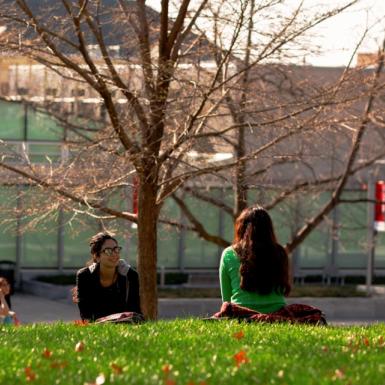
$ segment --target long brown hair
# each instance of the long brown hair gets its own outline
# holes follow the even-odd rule
[[[291,287],[289,280],[289,266],[287,253],[283,247],[278,243],[271,218],[265,209],[259,206],[255,206],[243,210],[236,220],[235,227],[235,237],[233,243],[233,247],[240,259],[241,289],[265,295],[274,291],[288,295],[290,291]]]

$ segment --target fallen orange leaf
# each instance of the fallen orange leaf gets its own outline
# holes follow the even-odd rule
[[[171,370],[171,365],[167,364],[165,364],[164,366],[163,364],[162,371],[166,374],[168,374]]]
[[[246,352],[241,350],[233,356],[235,363],[237,367],[240,367],[240,365],[245,363],[249,362],[249,360],[247,356]]]
[[[244,337],[244,333],[241,329],[241,331],[234,333],[233,336],[234,338],[239,340],[243,338]]]
[[[110,363],[110,366],[115,374],[122,374],[123,371],[121,367],[114,363]]]
[[[72,323],[74,323],[74,325],[79,326],[85,326],[89,324],[89,321],[85,320],[76,320]]]
[[[176,381],[168,378],[166,379],[165,380],[165,385],[176,385]]]
[[[35,380],[36,379],[36,375],[31,368],[32,367],[27,367],[23,370],[25,371],[26,379],[26,380],[30,382]]]
[[[364,337],[363,340],[363,344],[368,347],[370,344],[369,339],[366,337]]]
[[[50,349],[44,348],[42,355],[45,358],[50,358],[52,355],[52,351],[48,350]]]

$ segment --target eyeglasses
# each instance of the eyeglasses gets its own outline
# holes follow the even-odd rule
[[[106,248],[101,251],[102,252],[108,256],[112,256],[115,252],[115,254],[119,254],[121,252],[122,248],[123,247],[116,247],[112,248]]]

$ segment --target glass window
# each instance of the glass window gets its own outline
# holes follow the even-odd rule
[[[184,264],[186,268],[218,268],[220,254],[220,250],[217,245],[206,241],[199,237],[198,234],[192,231],[187,231],[186,233],[184,255]],[[213,234],[217,234],[219,229],[219,209],[214,207],[210,204],[196,198],[187,195],[184,200],[192,212],[205,227],[208,232]],[[211,189],[208,191],[204,191],[205,194],[211,194],[215,197],[218,197],[218,189]]]
[[[378,232],[376,237],[375,244],[375,251],[374,264],[376,268],[385,268],[385,232]],[[365,267],[367,262],[366,263],[367,253],[364,258],[365,262]]]
[[[7,162],[19,162],[21,159],[20,155],[22,151],[21,150],[21,143],[23,142],[13,143],[5,142],[4,145],[0,144],[0,151],[2,155]]]
[[[356,203],[343,203],[338,206],[339,219],[338,246],[338,254],[337,263],[339,267],[354,268],[362,268],[366,266],[367,254],[367,202],[358,202]],[[366,199],[366,192],[362,191],[348,191],[343,193],[342,198],[355,200],[362,199]]]
[[[234,236],[234,219],[232,215],[225,211],[222,211],[223,221],[223,238],[229,242],[230,244],[233,240]],[[234,198],[233,189],[231,188],[226,188],[221,192],[219,191],[218,193],[222,198],[225,204],[230,207],[233,208],[234,204]]]
[[[331,252],[331,246],[330,229],[332,225],[332,214],[329,214],[305,239],[299,246],[299,259],[300,267],[307,268],[322,268],[326,266]],[[323,192],[318,194],[304,194],[298,198],[299,212],[293,219],[297,226],[303,226],[306,221],[316,215],[321,208],[330,198],[330,192]]]
[[[0,186],[0,203],[1,201],[0,210],[1,215],[0,224],[0,260],[7,260],[16,261],[16,228],[17,224],[14,211],[16,207],[17,203],[16,202],[17,192],[16,187]]]
[[[0,123],[0,139],[6,139],[23,140],[24,136],[24,107],[21,103],[0,101],[0,114],[1,118]]]
[[[22,205],[23,209],[21,222],[22,232],[22,267],[42,267],[53,268],[58,266],[58,217],[57,212],[50,210],[46,203],[51,201],[50,193],[39,188],[30,186],[31,187],[24,186],[22,193]]]
[[[98,221],[96,219],[88,218],[83,215],[75,217],[70,213],[64,213],[63,218],[64,225],[63,232],[63,242],[64,244],[63,267],[71,267],[80,268],[85,266],[87,261],[91,259],[89,244],[90,238],[99,231]]]
[[[299,254],[300,266],[304,268],[320,268],[326,266],[328,258],[329,258],[330,250],[329,227],[322,222],[316,229],[312,231],[306,239],[300,244]]]
[[[33,230],[34,231],[24,233],[23,238],[23,259],[22,263],[23,267],[43,267],[52,268],[58,266],[58,223],[54,220],[47,220],[42,224],[36,225]]]
[[[29,158],[32,163],[46,163],[50,161],[54,163],[60,162],[61,158],[61,146],[57,144],[53,144],[47,143],[43,144],[29,143],[28,146]]]
[[[178,257],[180,234],[181,234],[179,230],[173,226],[160,223],[158,225],[158,267],[164,266],[170,268],[175,268],[179,267],[179,261]],[[179,222],[180,220],[180,213],[179,208],[173,199],[167,199],[164,203],[161,212],[162,217]]]
[[[35,111],[30,108],[28,110],[28,125],[27,140],[62,140],[64,135],[63,128],[51,117],[47,114]]]

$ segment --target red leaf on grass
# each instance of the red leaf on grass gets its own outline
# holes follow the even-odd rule
[[[176,385],[176,381],[168,378],[166,379],[165,380],[165,385]]]
[[[162,366],[162,370],[167,376],[170,373],[171,369],[171,365],[167,364],[166,364]]]
[[[234,333],[233,336],[234,338],[239,340],[243,338],[244,337],[244,333],[241,329],[241,331]]]
[[[30,382],[35,380],[36,379],[36,375],[33,371],[31,367],[27,367],[23,370],[25,371],[26,379],[26,380]]]
[[[85,320],[76,320],[72,323],[74,323],[74,325],[79,326],[85,326],[89,324],[89,321]]]
[[[114,363],[110,363],[110,366],[114,373],[117,374],[122,374],[123,370],[121,367]]]
[[[366,337],[364,337],[362,341],[365,346],[369,347],[370,343],[368,338]]]
[[[246,352],[241,350],[233,356],[235,363],[237,367],[240,367],[241,364],[245,364],[245,363],[249,362],[249,360],[247,356]]]
[[[49,349],[45,348],[44,349],[42,353],[42,355],[44,358],[48,358],[47,359],[51,357],[53,353]]]
[[[81,341],[79,341],[75,346],[75,351],[77,352],[81,352],[83,351],[85,346],[83,342]]]

